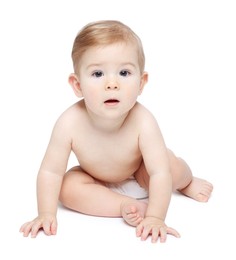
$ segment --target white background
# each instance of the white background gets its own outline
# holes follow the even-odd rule
[[[148,1],[108,0],[64,1],[0,0],[0,153],[1,179],[0,183],[1,259],[66,259],[119,259],[123,258],[168,259],[234,259],[236,255],[234,245],[236,228],[235,221],[235,180],[236,168],[235,164],[236,130],[235,118],[236,104],[235,99],[236,77],[236,14],[235,1],[185,0]],[[146,69],[150,75],[148,84],[139,100],[153,112],[161,127],[167,146],[187,161],[196,176],[208,179],[214,184],[214,192],[209,202],[205,204],[199,203],[185,197],[174,194],[167,217],[167,224],[175,228],[181,233],[182,237],[178,239],[169,236],[166,244],[151,244],[150,239],[142,243],[134,234],[134,229],[124,224],[121,219],[111,219],[91,217],[59,208],[58,215],[59,226],[57,237],[47,237],[42,233],[35,239],[25,238],[17,231],[23,223],[35,217],[37,212],[35,190],[36,175],[50,137],[51,131],[56,119],[68,106],[77,101],[67,81],[68,75],[73,71],[70,55],[73,41],[78,31],[87,23],[101,19],[117,19],[129,25],[142,39],[146,55]],[[76,162],[72,156],[69,166]]]

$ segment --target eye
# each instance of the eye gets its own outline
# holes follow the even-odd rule
[[[131,74],[130,72],[126,70],[122,70],[120,73],[121,76],[125,77]]]
[[[92,73],[92,77],[93,76],[98,78],[103,76],[104,75],[102,71],[96,71]]]

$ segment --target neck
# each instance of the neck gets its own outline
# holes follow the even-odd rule
[[[101,132],[105,133],[106,134],[111,133],[115,133],[119,131],[122,127],[126,121],[127,116],[128,118],[128,113],[126,114],[121,116],[121,117],[113,119],[101,118],[94,118],[94,117],[90,115],[91,123],[93,124],[94,128]]]
[[[127,113],[118,117],[114,118],[109,118],[101,117],[97,115],[92,113],[91,111],[87,110],[88,115],[91,123],[94,128],[95,129],[100,132],[102,132],[106,134],[111,133],[109,134],[116,133],[117,133],[125,123],[129,113]]]

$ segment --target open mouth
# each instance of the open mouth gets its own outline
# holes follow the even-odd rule
[[[109,99],[104,102],[106,104],[115,104],[119,103],[119,100],[115,99]]]

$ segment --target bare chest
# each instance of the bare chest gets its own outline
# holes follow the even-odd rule
[[[85,134],[82,138],[78,138],[73,144],[73,150],[78,160],[81,167],[87,172],[94,177],[101,180],[111,182],[116,182],[125,179],[131,175],[136,171],[140,164],[142,159],[138,143],[138,137],[134,135],[114,136],[103,136],[89,135]]]

